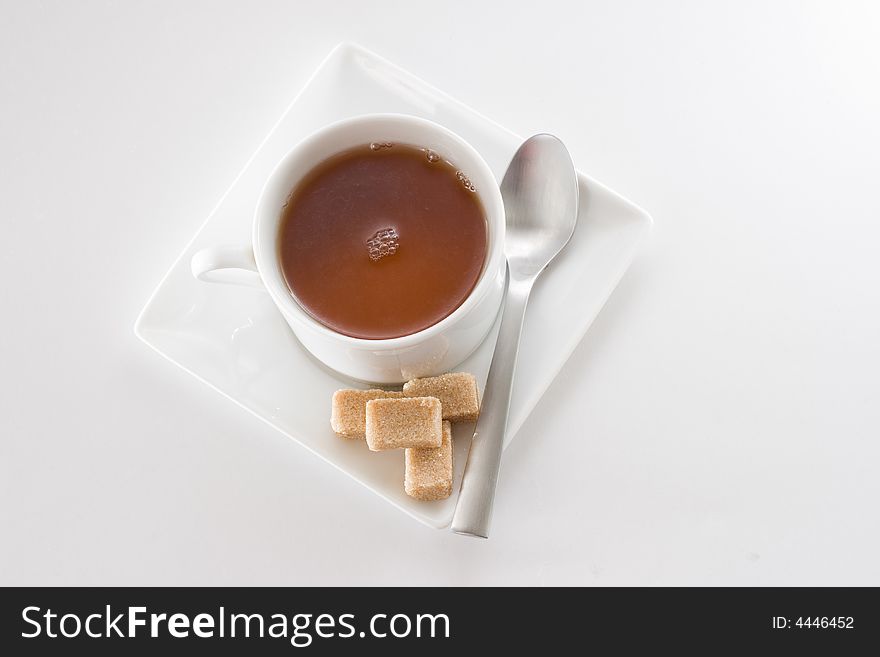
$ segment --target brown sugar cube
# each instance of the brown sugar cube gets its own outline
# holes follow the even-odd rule
[[[364,439],[366,434],[366,403],[371,400],[382,398],[403,397],[403,392],[387,391],[376,389],[367,390],[344,389],[335,391],[332,398],[331,425],[332,430],[340,436],[355,439]]]
[[[472,374],[461,372],[459,373],[449,373],[434,377],[414,379],[404,384],[403,393],[408,396],[431,396],[436,397],[441,401],[443,412],[443,419],[453,422],[472,422],[478,419],[480,408],[479,394],[475,378]]]
[[[432,397],[414,397],[410,398],[377,399],[366,402],[366,441],[370,450],[377,451],[400,448],[421,447],[440,447],[442,442],[442,408],[439,400]]]
[[[451,423],[443,420],[442,427],[442,442],[439,448],[409,448],[405,450],[405,492],[416,500],[429,501],[446,499],[451,495],[453,478],[453,451],[451,435]]]

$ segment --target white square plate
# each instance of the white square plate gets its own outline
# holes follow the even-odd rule
[[[403,493],[403,452],[370,453],[363,442],[338,439],[329,428],[330,398],[333,391],[353,384],[317,364],[300,346],[268,296],[260,290],[196,282],[189,271],[192,253],[211,244],[249,244],[253,211],[263,183],[282,156],[301,139],[324,125],[350,116],[376,112],[406,113],[431,119],[458,133],[481,153],[499,180],[522,139],[395,65],[358,46],[343,43],[330,53],[254,154],[160,284],[136,322],[135,333],[156,351],[422,522],[440,528],[450,523],[473,426],[457,425],[455,435],[455,493],[449,500],[427,503],[414,501]],[[580,340],[631,262],[638,241],[653,223],[647,213],[585,175],[579,175],[581,201],[578,225],[571,242],[535,284],[523,332],[507,439],[508,444]],[[473,372],[482,386],[485,380],[498,326],[481,346],[458,370]]]

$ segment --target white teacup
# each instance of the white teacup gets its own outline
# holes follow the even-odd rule
[[[455,368],[476,349],[488,333],[498,313],[503,295],[506,271],[504,253],[505,216],[500,190],[489,167],[476,150],[454,133],[431,121],[407,115],[373,114],[348,119],[329,125],[301,141],[277,165],[264,187],[255,210],[252,247],[211,247],[198,252],[192,257],[192,272],[199,280],[264,286],[301,343],[313,356],[330,368],[350,378],[373,383],[396,384],[411,378],[439,374]],[[282,209],[294,188],[313,167],[334,154],[358,145],[385,141],[432,149],[469,176],[484,207],[488,224],[487,254],[481,274],[474,288],[462,304],[448,316],[430,327],[406,336],[388,339],[360,339],[341,334],[316,321],[300,306],[285,282],[279,260],[278,238]]]

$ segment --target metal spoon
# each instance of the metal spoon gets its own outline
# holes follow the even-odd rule
[[[576,225],[578,210],[578,182],[570,155],[561,141],[550,134],[538,134],[524,142],[514,156],[501,184],[506,217],[505,253],[508,261],[508,286],[501,324],[486,384],[482,408],[470,449],[451,529],[457,533],[487,538],[506,428],[520,336],[528,300],[533,284],[541,272],[568,242]]]

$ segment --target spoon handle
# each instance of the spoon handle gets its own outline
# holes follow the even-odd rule
[[[525,312],[532,283],[531,279],[513,279],[508,269],[508,288],[499,332],[485,387],[481,413],[478,420],[465,467],[459,498],[450,529],[456,533],[488,538],[488,533],[508,416],[519,343]]]

